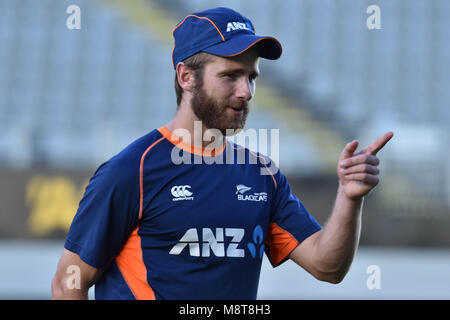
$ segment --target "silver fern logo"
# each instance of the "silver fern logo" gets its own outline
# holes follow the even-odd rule
[[[240,184],[236,186],[237,192],[236,190],[236,194],[243,194],[248,191],[251,190],[251,187],[248,187],[242,184]]]

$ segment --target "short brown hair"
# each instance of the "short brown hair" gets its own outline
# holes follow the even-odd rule
[[[194,70],[194,74],[196,81],[202,81],[204,68],[205,65],[212,60],[212,55],[204,52],[200,52],[184,60],[183,63],[188,67]],[[179,106],[182,98],[183,90],[179,84],[177,78],[177,74],[175,71],[175,78],[174,83],[176,95],[177,105]]]

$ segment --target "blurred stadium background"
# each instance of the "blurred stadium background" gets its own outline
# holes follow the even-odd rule
[[[332,206],[337,185],[335,168],[339,153],[347,141],[358,139],[363,146],[390,129],[396,136],[381,152],[381,184],[366,198],[363,219],[361,245],[347,278],[339,286],[320,283],[289,262],[273,270],[264,260],[259,295],[261,299],[450,299],[450,235],[450,153],[449,149],[450,97],[450,2],[446,0],[343,0],[227,1],[201,0],[0,0],[0,299],[49,299],[50,285],[67,231],[89,178],[99,165],[135,139],[168,122],[176,111],[171,54],[173,44],[171,30],[186,14],[217,6],[228,6],[251,18],[258,33],[277,37],[283,45],[283,56],[277,61],[260,61],[261,74],[246,128],[280,128],[279,165],[287,176],[295,192],[323,225]],[[373,264],[380,266],[382,286],[381,290],[368,290],[366,268]],[[368,30],[366,8],[374,3],[381,8],[381,30]],[[74,4],[81,8],[81,29],[68,30],[66,8]]]

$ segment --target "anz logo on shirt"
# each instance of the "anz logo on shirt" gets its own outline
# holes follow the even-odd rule
[[[179,255],[186,247],[190,256],[199,257],[210,257],[212,254],[218,257],[228,257],[245,258],[245,250],[239,247],[245,234],[245,229],[241,228],[216,228],[216,234],[209,228],[204,228],[200,229],[194,228],[189,228],[176,245],[172,247],[169,254],[174,255]],[[263,230],[258,224],[253,231],[253,240],[246,245],[252,257],[262,259],[265,246],[263,243]],[[228,237],[231,238],[231,242],[226,247],[225,244],[224,237]],[[199,231],[202,235],[202,242],[199,241]]]

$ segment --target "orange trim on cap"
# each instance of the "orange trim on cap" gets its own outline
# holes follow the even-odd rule
[[[298,240],[291,234],[287,231],[278,226],[278,224],[274,223],[270,223],[266,240],[266,243],[269,248],[269,258],[272,264],[275,266],[279,265],[299,244]]]
[[[174,62],[173,53],[175,49],[175,44],[172,50],[172,63],[175,70],[176,70],[176,67]]]
[[[272,173],[268,168],[264,157],[256,154],[249,149],[245,147],[235,148],[234,146],[233,149],[238,150],[246,149],[253,155],[258,158],[264,159],[264,161],[263,163],[267,171],[271,175],[273,182],[275,186],[275,190],[277,188],[277,184],[275,179]]]
[[[148,152],[157,144],[165,138],[163,137],[162,137],[156,141],[149,147],[146,150],[143,154],[140,161],[139,175],[140,191],[139,213],[139,216],[138,214],[139,220],[142,218],[143,208],[143,200],[144,196],[143,183],[143,167],[145,158]]]
[[[190,14],[184,18],[182,22],[180,22],[172,31],[172,35],[178,27],[181,26],[188,17],[194,17],[199,19],[203,19],[206,20],[212,24],[218,32],[222,39],[222,41],[226,41],[223,35],[220,31],[219,29],[213,21],[208,18],[204,17],[200,17],[196,15]]]
[[[143,255],[141,245],[141,240],[138,234],[138,227],[136,227],[125,244],[120,253],[116,258],[116,262],[121,273],[124,279],[134,296],[138,300],[155,300],[154,292],[147,280],[147,269],[143,260]]]
[[[179,137],[175,135],[170,131],[169,131],[165,125],[158,129],[158,130],[164,137],[177,147],[183,150],[196,155],[203,156],[217,156],[223,153],[225,149],[226,144],[224,143],[222,147],[218,151],[217,148],[210,148],[193,145],[184,141]]]

